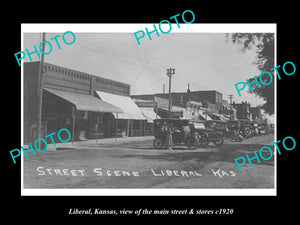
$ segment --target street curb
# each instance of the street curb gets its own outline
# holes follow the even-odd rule
[[[58,150],[59,151],[68,150],[72,150],[80,148],[90,148],[88,147],[94,148],[99,147],[103,147],[107,145],[116,145],[132,143],[138,143],[144,141],[151,140],[155,137],[151,136],[143,136],[141,137],[134,137],[122,138],[118,138],[117,141],[113,137],[112,139],[98,139],[98,143],[96,143],[96,139],[75,142],[71,143],[72,142],[62,143],[56,143],[56,146],[53,146],[53,144],[48,144],[48,146],[47,150],[54,151]],[[102,140],[102,144],[101,141],[101,140]]]

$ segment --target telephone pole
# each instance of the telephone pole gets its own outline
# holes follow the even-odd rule
[[[44,58],[44,54],[41,54],[41,57],[39,69],[39,76],[38,89],[37,87],[39,101],[38,103],[37,122],[37,139],[42,138],[42,107],[43,89],[43,72]],[[45,33],[43,33],[42,36],[42,43],[43,41],[42,48],[42,52],[44,52],[45,47],[44,43],[45,39]],[[41,149],[41,142],[38,142],[38,148]]]
[[[230,122],[232,119],[232,103],[233,95],[228,95],[230,100]]]
[[[172,104],[171,106],[172,102],[171,104],[172,101],[171,96],[171,79],[173,74],[174,76],[175,72],[175,68],[171,68],[171,66],[168,70],[167,68],[167,75],[169,78],[169,110],[168,108],[169,112],[169,118],[173,117],[172,116],[171,114],[171,110]]]

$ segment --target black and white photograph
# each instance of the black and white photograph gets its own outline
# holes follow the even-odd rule
[[[164,33],[152,24],[128,24],[107,26],[99,24],[88,25],[83,29],[75,24],[56,27],[46,24],[42,27],[36,24],[22,25],[22,51],[16,59],[16,64],[22,64],[22,143],[24,154],[20,154],[22,161],[22,194],[27,195],[71,194],[90,195],[228,195],[276,195],[276,162],[273,154],[276,129],[275,91],[276,78],[275,71],[269,70],[276,66],[276,24],[224,24],[203,27],[198,24],[180,24],[180,28],[172,23],[170,33]],[[268,70],[270,75],[258,76]],[[291,71],[291,65],[286,65],[286,71]]]
[[[297,83],[297,27],[298,16],[296,4],[288,1],[282,2],[229,1],[217,2],[202,1],[187,5],[177,2],[137,2],[113,2],[112,7],[106,2],[77,2],[41,3],[25,2],[4,8],[8,13],[2,13],[3,30],[2,91],[2,156],[4,169],[1,170],[4,199],[3,220],[36,223],[101,223],[119,221],[132,224],[135,220],[160,223],[164,220],[187,223],[191,222],[217,224],[251,221],[259,223],[272,223],[282,218],[292,220],[297,217],[297,202],[298,152],[296,143],[298,130]]]

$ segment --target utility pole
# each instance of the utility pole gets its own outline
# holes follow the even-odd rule
[[[171,114],[171,110],[172,104],[171,106],[172,102],[171,104],[172,101],[171,96],[171,79],[173,74],[174,76],[175,72],[175,68],[171,68],[171,66],[168,70],[167,68],[167,75],[169,78],[169,110],[168,108],[169,112],[169,118],[173,117],[172,116]]]
[[[39,101],[38,102],[37,122],[37,139],[42,138],[42,107],[43,89],[43,72],[44,58],[44,54],[41,54],[41,57],[39,69],[39,76],[38,89],[37,87]],[[45,52],[45,33],[43,33],[42,36],[42,43],[43,41],[42,48],[42,52]],[[38,144],[38,148],[41,149],[41,143],[39,140]]]
[[[191,101],[190,94],[190,85],[188,82],[187,96],[187,100],[188,102]]]
[[[233,95],[228,95],[230,100],[230,122],[232,119],[232,103]]]

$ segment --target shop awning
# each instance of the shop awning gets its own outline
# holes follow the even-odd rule
[[[153,120],[158,119],[160,119],[160,117],[155,113],[153,108],[144,108],[140,107],[140,109],[142,112],[144,116],[147,120],[147,122],[152,123],[153,123]]]
[[[220,114],[221,120],[225,121],[229,121],[230,120],[230,116],[224,115],[225,114]]]
[[[176,106],[172,106],[172,111],[179,112],[181,113],[182,111],[182,116],[180,117],[188,119],[192,119],[192,118],[191,114],[187,112],[186,108]]]
[[[227,121],[230,119],[228,119],[221,114],[213,113],[211,114],[219,119],[219,120],[223,121]]]
[[[163,118],[169,118],[169,110],[167,108],[157,107],[156,110],[157,114],[161,116]],[[183,117],[183,110],[177,110],[171,109],[171,118],[179,118]]]
[[[77,110],[84,111],[102,112],[117,113],[123,113],[122,109],[113,105],[103,101],[100,99],[93,96],[84,94],[71,92],[67,91],[58,90],[54,89],[45,88],[43,89],[57,96],[62,98],[75,105]]]
[[[142,120],[146,120],[146,119],[139,108],[130,97],[126,96],[117,95],[109,93],[98,91],[96,91],[96,92],[100,98],[104,101],[114,105],[117,106],[123,110],[123,113],[118,116],[119,119],[127,119]]]
[[[204,118],[206,119],[204,120],[212,120],[212,118],[204,111],[199,111],[199,114]]]

